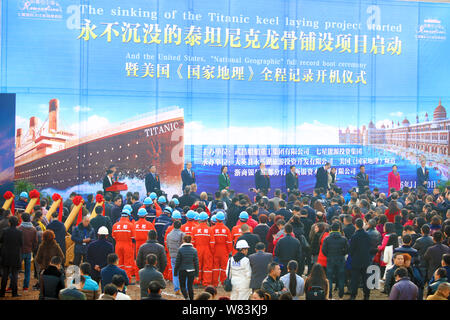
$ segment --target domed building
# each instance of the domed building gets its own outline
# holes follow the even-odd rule
[[[435,121],[444,120],[447,118],[446,109],[442,106],[441,101],[442,100],[439,100],[439,104],[435,109],[433,113],[433,120]]]

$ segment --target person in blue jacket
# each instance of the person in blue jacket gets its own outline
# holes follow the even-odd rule
[[[87,259],[86,254],[87,256],[87,248],[89,243],[95,239],[95,233],[94,229],[90,224],[90,220],[88,216],[84,216],[81,223],[77,227],[73,229],[71,239],[75,242],[74,255],[74,259],[73,263],[79,267],[82,258],[84,263]]]
[[[107,266],[101,269],[101,288],[103,293],[106,285],[112,283],[112,279],[114,275],[118,274],[122,276],[125,280],[125,286],[129,286],[129,279],[125,271],[117,266],[119,261],[119,259],[116,253],[112,253],[107,256]],[[124,291],[126,290],[124,287]]]
[[[109,233],[108,229],[104,225],[98,229],[98,240],[92,242],[88,245],[87,250],[87,262],[89,262],[92,268],[91,272],[92,278],[99,283],[101,279],[101,269],[107,265],[107,258],[109,254],[114,253],[114,249],[112,244],[107,240]]]

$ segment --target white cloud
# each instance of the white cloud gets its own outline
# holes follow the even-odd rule
[[[74,112],[87,112],[92,111],[92,108],[88,107],[82,107],[78,105],[73,107]]]
[[[12,166],[13,167],[9,167],[1,171],[0,172],[0,185],[4,184],[5,182],[9,182],[13,180],[14,178],[14,167]]]
[[[185,124],[185,144],[203,145],[214,144],[228,145],[239,144],[258,144],[262,145],[269,144],[296,144],[307,145],[326,144],[330,145],[334,144],[338,144],[338,128],[333,126],[326,125],[316,121],[312,123],[304,123],[296,127],[295,132],[288,130],[284,131],[280,129],[268,126],[258,127],[231,127],[223,129],[213,128],[206,128],[201,122],[193,121]]]
[[[69,129],[69,131],[74,133],[81,137],[95,132],[103,129],[109,126],[110,124],[109,120],[107,118],[96,115],[93,115],[89,117],[88,116],[87,120],[72,124]]]
[[[389,113],[390,116],[395,117],[401,117],[405,114],[403,112],[399,111],[395,112],[393,112]]]

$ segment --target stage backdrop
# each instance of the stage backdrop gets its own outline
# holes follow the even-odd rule
[[[0,93],[0,108],[1,112],[0,123],[0,197],[0,204],[2,205],[4,201],[3,195],[7,191],[14,191],[14,154],[15,144],[14,140],[15,128],[15,94],[8,94]]]
[[[181,193],[180,173],[186,161],[192,161],[200,191],[214,192],[217,188],[220,167],[228,164],[232,190],[243,192],[254,186],[254,174],[260,161],[264,161],[269,169],[272,187],[285,189],[285,175],[291,164],[297,167],[301,190],[312,192],[316,168],[329,161],[337,170],[337,183],[345,191],[356,185],[354,178],[362,163],[366,166],[372,186],[387,192],[387,174],[396,163],[404,186],[415,187],[418,161],[424,158],[430,171],[430,188],[448,180],[450,123],[446,111],[450,103],[448,72],[450,68],[448,31],[450,27],[450,4],[401,1],[260,0],[256,1],[221,0],[117,1],[22,0],[2,2],[1,65],[1,91],[17,93],[15,179],[30,181],[45,193],[60,192],[64,197],[74,190],[84,195],[101,189],[106,169],[111,165],[117,165],[119,181],[127,183],[131,191],[145,192],[143,180],[150,164],[156,164],[164,190],[170,194]]]

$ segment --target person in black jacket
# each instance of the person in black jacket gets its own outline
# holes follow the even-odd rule
[[[164,246],[158,243],[157,236],[157,232],[154,230],[150,230],[148,233],[148,238],[147,242],[142,245],[141,246],[138,251],[136,262],[137,267],[140,269],[144,268],[146,263],[146,258],[148,254],[152,253],[157,256],[158,269],[162,274],[166,268],[167,262],[167,257],[165,251]]]
[[[341,227],[340,222],[334,222],[331,227],[331,231],[324,241],[322,246],[322,250],[323,254],[327,257],[327,277],[330,283],[329,298],[332,298],[332,286],[335,278],[339,291],[339,298],[342,299],[344,294],[345,272],[345,256],[348,252],[348,246],[347,239],[343,237],[340,231]]]
[[[268,267],[268,273],[267,277],[263,280],[261,288],[270,298],[272,300],[278,300],[283,293],[288,291],[284,284],[280,279],[281,271],[279,264],[275,262],[271,262]]]
[[[246,224],[242,224],[241,227],[242,235],[237,239],[236,243],[240,240],[244,240],[248,242],[249,247],[247,255],[251,255],[251,254],[255,253],[255,248],[257,243],[261,241],[260,237],[258,235],[254,234],[251,233],[250,230],[249,226]]]
[[[146,176],[145,179],[145,185],[148,197],[152,192],[159,193],[161,188],[160,185],[160,180],[159,175],[156,174],[156,166],[154,165],[150,165],[149,172]]]
[[[192,169],[192,162],[187,162],[184,171],[183,169],[181,173],[182,183],[182,190],[184,190],[186,186],[189,186],[196,182],[196,179],[194,171],[190,170]]]
[[[106,175],[103,180],[103,189],[105,193],[107,192],[106,189],[110,187],[111,187],[114,182],[113,179],[114,171],[109,169],[106,171]]]
[[[356,177],[358,189],[358,191],[360,194],[364,192],[365,192],[366,187],[370,186],[369,185],[369,177],[365,172],[365,166],[363,165],[360,166],[360,171],[357,175]]]
[[[286,189],[288,194],[298,189],[298,174],[296,173],[296,169],[294,165],[292,165],[290,166],[290,170],[286,175]]]
[[[316,181],[315,188],[322,188],[323,190],[327,190],[328,188],[328,173],[327,171],[331,168],[331,164],[327,162],[325,165],[326,166],[320,167],[318,168],[316,174]]]
[[[23,238],[22,231],[17,229],[18,221],[18,217],[12,216],[7,219],[9,219],[9,228],[4,231],[0,240],[2,247],[1,257],[2,277],[0,293],[0,298],[5,296],[7,282],[10,274],[10,286],[12,290],[12,297],[19,297],[17,284],[18,282],[18,274],[21,267],[22,256]]]
[[[191,241],[192,237],[189,235],[183,236],[183,243],[180,247],[177,254],[174,270],[174,275],[179,276],[180,286],[181,291],[185,299],[188,300],[188,299],[193,300],[194,298],[193,284],[194,278],[197,278],[199,274],[199,263],[197,250],[192,246]],[[187,284],[187,290],[185,289]]]
[[[259,166],[259,168],[255,173],[255,187],[257,192],[263,191],[266,195],[270,190],[270,178],[263,162],[261,162]]]
[[[300,241],[293,236],[293,228],[291,224],[286,224],[284,230],[286,235],[278,241],[275,248],[274,252],[274,256],[278,258],[279,263],[283,265],[281,270],[283,275],[287,273],[287,265],[290,260],[295,260],[300,265],[302,258],[302,247]]]
[[[371,242],[370,237],[367,233],[363,228],[364,223],[362,219],[358,218],[355,222],[356,230],[350,241],[349,254],[351,258],[351,295],[350,300],[354,300],[356,297],[361,278],[363,283],[364,300],[368,300],[370,295],[370,290],[367,286],[367,269],[371,262],[371,254],[370,256]]]
[[[50,261],[49,266],[41,273],[39,281],[40,283],[39,289],[40,287],[39,300],[58,300],[59,291],[65,288],[65,276],[63,272],[61,272],[62,260],[59,256],[54,256]]]

